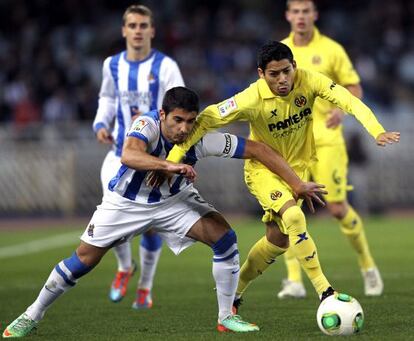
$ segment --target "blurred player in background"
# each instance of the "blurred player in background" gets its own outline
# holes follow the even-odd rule
[[[317,182],[325,185],[328,192],[324,197],[330,214],[338,220],[342,232],[346,236],[357,255],[364,282],[365,295],[372,296],[382,295],[383,289],[383,282],[377,267],[370,252],[362,221],[359,215],[347,201],[347,175],[348,159],[342,126],[344,112],[333,104],[321,98],[317,98],[313,106],[314,132],[317,162],[310,168],[313,179]],[[290,23],[292,33],[282,42],[290,47],[297,63],[298,67],[320,72],[346,88],[356,97],[362,98],[362,90],[359,77],[345,51],[341,45],[320,33],[314,24],[318,17],[316,5],[313,0],[287,0],[286,20]],[[279,298],[293,297],[298,298],[304,297],[306,293],[302,280],[300,263],[295,257],[293,247],[285,253],[288,277],[282,283],[282,289],[278,294]]]
[[[3,337],[7,338],[27,336],[37,325],[53,302],[75,285],[80,278],[88,273],[98,264],[109,248],[120,242],[124,242],[152,228],[158,231],[174,253],[178,254],[196,241],[201,241],[213,249],[212,271],[215,283],[218,305],[218,331],[250,332],[260,330],[256,325],[243,321],[240,316],[232,314],[232,306],[238,281],[240,268],[236,234],[222,216],[214,208],[202,198],[192,184],[196,174],[192,167],[201,157],[216,156],[226,158],[255,158],[259,160],[293,187],[299,189],[298,194],[310,200],[323,191],[320,185],[312,183],[303,183],[280,155],[264,144],[228,134],[217,133],[208,135],[186,153],[184,164],[177,164],[166,161],[165,158],[175,143],[183,143],[188,137],[194,125],[199,109],[199,98],[192,90],[182,87],[174,87],[166,92],[161,111],[153,110],[141,116],[134,121],[127,135],[122,152],[121,165],[109,184],[109,190],[105,191],[101,204],[97,208],[81,238],[80,245],[73,254],[56,265],[34,303],[4,330]],[[146,180],[149,171],[164,171],[175,173],[170,182],[157,187],[150,186]]]
[[[347,90],[322,74],[313,71],[297,68],[290,48],[282,43],[274,41],[266,44],[260,48],[257,60],[259,79],[248,88],[223,102],[209,106],[202,111],[190,136],[183,144],[175,145],[169,154],[167,160],[179,162],[192,145],[198,141],[206,132],[239,120],[249,121],[251,139],[265,143],[280,153],[289,164],[303,180],[307,179],[309,168],[316,159],[313,132],[313,105],[317,96],[322,97],[356,116],[378,145],[384,146],[399,141],[400,134],[396,132],[386,132],[369,108]],[[263,221],[266,226],[266,235],[254,245],[241,269],[235,304],[236,312],[241,301],[241,297],[249,284],[262,273],[290,246],[300,262],[321,300],[333,294],[334,290],[322,271],[316,247],[307,230],[305,216],[295,195],[283,179],[269,171],[267,167],[257,160],[247,160],[245,164],[245,181],[250,191],[258,200],[264,211]]]
[[[155,32],[153,15],[150,9],[141,5],[130,5],[123,14],[122,34],[126,42],[126,50],[105,60],[103,66],[103,76],[99,99],[99,107],[93,124],[93,128],[99,142],[113,145],[102,164],[101,173],[101,180],[104,193],[108,190],[108,184],[120,165],[121,153],[126,133],[129,129],[134,116],[153,110],[160,109],[165,92],[172,87],[185,85],[176,61],[151,47]],[[138,282],[137,295],[132,307],[136,309],[145,308],[151,308],[152,304],[151,290],[153,285],[153,281],[162,246],[162,239],[152,231],[148,231],[142,237],[139,250],[140,256],[140,277]],[[112,283],[109,296],[113,302],[119,302],[125,296],[129,279],[136,269],[136,265],[132,262],[130,242],[115,246],[114,250],[118,264],[118,271]]]

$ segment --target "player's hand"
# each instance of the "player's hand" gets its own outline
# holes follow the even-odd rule
[[[105,144],[111,144],[115,141],[114,140],[112,136],[108,131],[107,129],[103,127],[104,128],[100,128],[96,134],[97,139],[100,143]]]
[[[299,187],[294,189],[296,199],[300,198],[304,200],[312,213],[314,213],[315,209],[313,204],[313,200],[320,205],[325,207],[325,204],[319,195],[325,195],[329,193],[324,189],[325,187],[324,185],[312,182],[302,182]]]
[[[132,108],[132,111],[134,114],[131,119],[131,123],[132,122],[137,118],[142,115],[142,113],[139,109],[135,108]]]
[[[178,164],[170,162],[168,162],[167,171],[168,172],[170,172],[182,175],[190,182],[194,182],[196,177],[196,173],[194,169],[191,165],[183,164]]]
[[[337,108],[333,108],[328,114],[328,116],[326,122],[326,127],[330,129],[333,129],[337,127],[341,124],[342,124],[343,120],[345,114],[344,113],[341,109]]]
[[[150,187],[159,187],[167,180],[170,187],[171,185],[171,181],[174,173],[170,173],[165,171],[149,171],[146,177],[146,185]]]
[[[377,145],[385,147],[387,143],[388,144],[398,143],[400,139],[400,132],[386,132],[379,134],[376,139],[376,141]]]

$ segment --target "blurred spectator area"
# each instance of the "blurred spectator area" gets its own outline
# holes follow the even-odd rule
[[[41,0],[1,0],[0,6],[0,123],[11,123],[21,126],[33,122],[53,123],[57,121],[92,120],[95,113],[101,76],[101,64],[105,57],[125,48],[120,32],[122,12],[132,1],[65,0],[61,1]],[[154,0],[140,2],[152,8],[155,14],[157,32],[154,46],[175,58],[181,67],[186,83],[200,94],[203,104],[208,104],[226,98],[245,87],[256,78],[255,55],[258,46],[270,39],[283,39],[290,31],[284,17],[285,1],[264,0],[257,2],[242,0],[212,1]],[[409,111],[413,108],[414,64],[414,23],[411,19],[414,14],[414,2],[407,0],[380,2],[373,0],[318,0],[320,19],[317,24],[324,33],[342,43],[349,53],[362,77],[365,93],[365,100],[381,113],[390,114],[402,111]]]
[[[40,212],[71,214],[90,212],[100,199],[99,169],[106,150],[95,141],[91,128],[97,105],[102,63],[105,58],[124,49],[125,44],[121,36],[122,14],[131,1],[91,0],[0,0],[0,190],[3,198],[0,202],[0,215]],[[351,157],[351,181],[358,183],[353,199],[367,209],[390,207],[414,207],[413,168],[413,147],[407,140],[414,132],[412,113],[414,106],[414,2],[407,0],[380,1],[374,0],[318,0],[320,19],[317,23],[321,31],[344,45],[361,76],[366,101],[381,119],[387,129],[403,131],[403,138],[396,153],[390,147],[380,151],[370,138],[350,119],[348,129]],[[156,25],[154,46],[177,60],[187,85],[199,93],[203,106],[220,101],[243,89],[257,78],[255,59],[257,48],[267,40],[284,38],[290,31],[284,17],[285,1],[263,0],[259,1],[235,0],[217,1],[152,0],[141,2],[154,10]],[[247,210],[258,209],[242,182],[243,172],[240,164],[213,160],[199,166],[210,175],[197,185],[204,195],[222,209]],[[231,131],[247,136],[246,126],[235,125]]]

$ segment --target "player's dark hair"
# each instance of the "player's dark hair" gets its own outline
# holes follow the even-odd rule
[[[292,2],[304,2],[308,1],[312,3],[314,7],[314,10],[317,11],[317,1],[315,0],[287,0],[286,3],[286,9],[289,10],[289,7]]]
[[[270,41],[261,47],[258,52],[257,57],[257,66],[264,71],[269,63],[272,61],[279,61],[285,59],[289,60],[290,63],[293,63],[293,54],[290,48],[286,45],[280,42],[276,41]]]
[[[176,87],[170,89],[166,92],[163,100],[162,107],[166,115],[174,109],[179,108],[185,110],[189,112],[199,112],[199,98],[197,94],[192,90],[185,87],[180,86]]]
[[[127,15],[131,13],[140,14],[140,15],[150,17],[150,20],[151,26],[154,26],[154,20],[152,11],[147,7],[143,5],[133,4],[135,5],[130,5],[125,11],[123,15],[123,25],[125,25]]]

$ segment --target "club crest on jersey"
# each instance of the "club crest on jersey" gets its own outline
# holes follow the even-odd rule
[[[296,97],[294,101],[295,105],[298,107],[303,107],[307,102],[306,98],[302,95],[297,97]]]
[[[94,224],[89,224],[88,227],[87,232],[88,236],[93,237],[94,229],[95,228]]]
[[[218,105],[218,109],[221,116],[221,117],[225,117],[236,109],[237,109],[237,104],[234,97],[232,97],[230,98]]]
[[[151,84],[155,82],[156,81],[155,76],[151,73],[150,73],[147,78],[148,82]]]
[[[133,130],[139,132],[141,132],[149,123],[141,119],[141,120],[138,121],[134,126]]]
[[[279,191],[274,191],[276,192],[272,192],[270,195],[271,200],[274,200],[275,201],[282,196],[282,193]]]
[[[318,55],[314,55],[316,56],[313,56],[312,60],[312,64],[316,65],[320,65],[322,61],[320,56]]]

